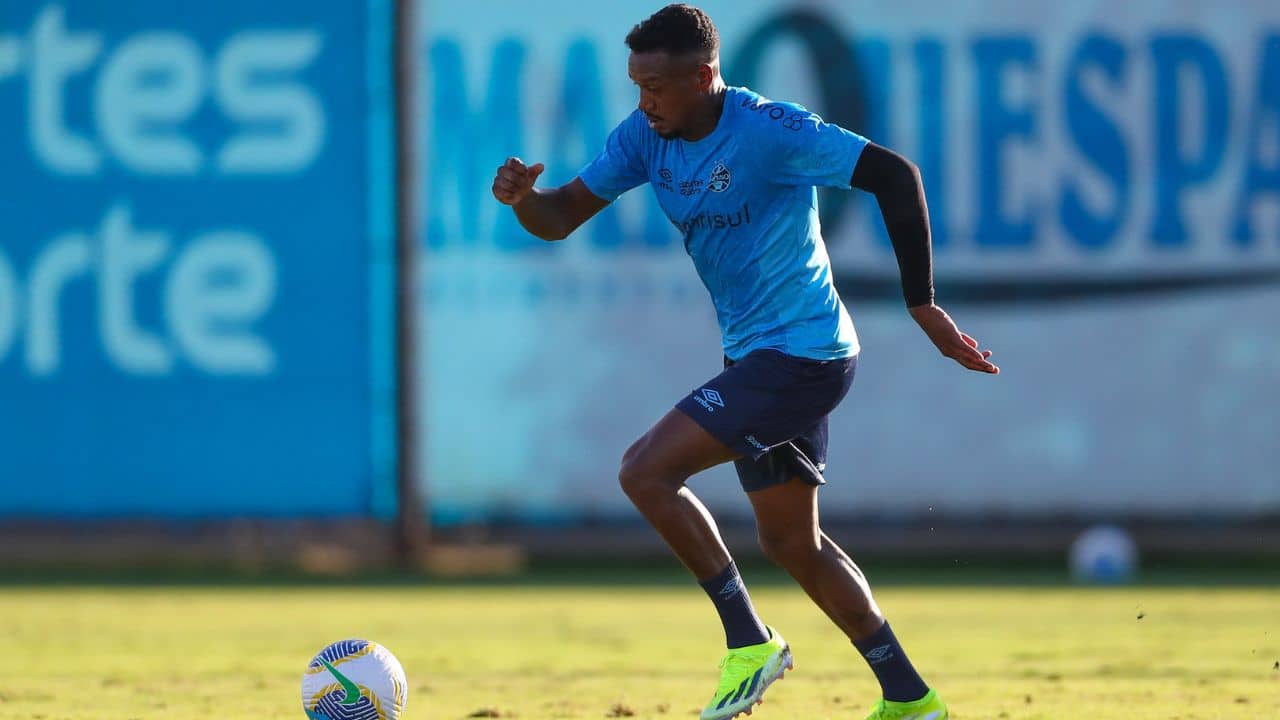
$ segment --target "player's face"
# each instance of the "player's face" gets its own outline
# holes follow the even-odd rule
[[[650,127],[662,137],[669,140],[680,137],[691,116],[699,107],[711,86],[712,73],[709,66],[686,57],[672,56],[664,51],[631,54],[628,65],[629,76],[638,87],[640,94],[638,106],[648,117]]]

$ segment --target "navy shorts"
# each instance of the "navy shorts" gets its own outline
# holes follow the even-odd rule
[[[828,416],[848,393],[855,373],[856,357],[823,361],[791,356],[775,350],[755,350],[737,362],[725,358],[725,370],[676,404],[677,408],[742,457],[734,462],[743,488],[749,492],[784,483],[797,476],[814,485],[823,485],[828,441]]]

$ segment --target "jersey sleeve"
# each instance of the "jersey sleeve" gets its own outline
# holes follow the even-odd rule
[[[591,192],[607,202],[612,202],[625,192],[647,182],[648,176],[643,147],[635,112],[613,130],[608,137],[604,149],[579,173],[579,177]]]
[[[869,141],[860,135],[833,124],[827,123],[818,115],[798,106],[791,106],[787,115],[774,125],[772,147],[774,155],[775,181],[782,184],[834,187],[849,189],[854,168],[863,150]]]

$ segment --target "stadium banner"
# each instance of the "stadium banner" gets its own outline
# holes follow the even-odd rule
[[[987,0],[960,5],[926,2],[707,0],[701,4],[719,25],[725,81],[804,105],[917,161],[931,204],[939,300],[967,331],[994,350],[1001,376],[974,375],[941,358],[903,309],[894,258],[872,199],[857,192],[821,191],[822,223],[838,283],[864,346],[852,392],[833,416],[825,512],[892,516],[1036,514],[1253,514],[1280,510],[1280,324],[1273,316],[1280,307],[1280,3],[1236,2],[1229,13],[1205,3]],[[529,237],[489,192],[494,170],[510,154],[548,165],[540,184],[566,183],[589,161],[639,97],[626,72],[625,32],[664,3],[513,2],[476,23],[471,2],[425,2],[418,60],[422,138],[422,433],[427,487],[439,521],[515,516],[551,520],[633,513],[614,478],[624,448],[685,394],[719,371],[721,359],[713,310],[678,237],[647,187],[637,188],[560,244]],[[748,512],[731,470],[723,467],[692,483],[715,509]]]
[[[149,0],[121,3],[7,0],[0,7],[0,433],[0,516],[325,517],[394,513],[390,290],[393,166],[390,154],[390,5],[387,1],[339,3],[231,1],[199,4]]]

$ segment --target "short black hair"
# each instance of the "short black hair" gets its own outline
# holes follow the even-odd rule
[[[686,4],[671,4],[658,11],[634,27],[626,37],[626,43],[632,52],[641,53],[655,51],[665,51],[673,55],[700,52],[714,56],[718,53],[720,44],[718,32],[710,17],[699,8]]]

